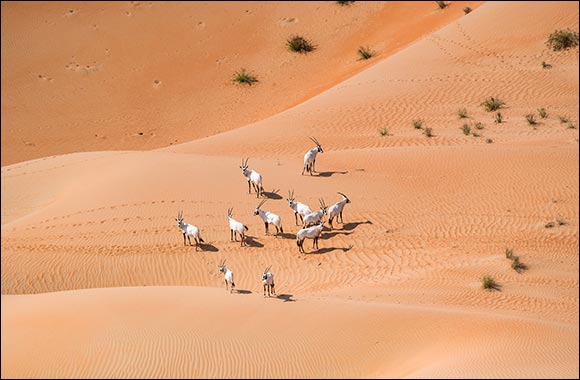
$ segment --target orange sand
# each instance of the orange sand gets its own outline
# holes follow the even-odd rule
[[[443,12],[433,3],[356,3],[344,8],[332,2],[304,4],[211,3],[183,5],[133,2],[128,4],[2,4],[2,377],[578,377],[579,300],[578,221],[579,154],[578,131],[560,123],[557,115],[568,116],[577,126],[579,97],[578,48],[558,53],[546,49],[544,40],[554,29],[579,27],[577,3],[486,3],[454,2]],[[344,213],[345,224],[324,231],[318,252],[312,252],[312,240],[305,243],[306,254],[299,254],[294,235],[298,229],[285,197],[293,188],[297,199],[317,209],[319,196],[329,205],[339,200],[338,190],[352,198]],[[280,237],[265,236],[263,222],[252,213],[259,200],[250,193],[238,166],[243,155],[262,176],[269,200],[263,207],[281,216],[286,234]],[[186,246],[173,218],[183,209],[185,220],[200,227],[206,243],[202,252]],[[305,33],[320,46],[307,56],[291,55],[280,42],[293,32]],[[301,176],[303,154],[312,147],[309,136],[316,136],[326,151],[317,158],[318,176]],[[226,210],[234,206],[234,217],[249,226],[249,247],[230,242]],[[504,123],[497,125],[479,104],[489,95],[505,100]],[[239,88],[228,80],[241,65],[256,71],[261,82],[250,88]],[[260,279],[262,269],[271,264],[280,298],[263,299]],[[228,294],[216,267],[223,258],[236,275],[237,294]],[[368,44],[381,53],[367,62],[356,62],[356,47]],[[542,106],[550,113],[534,130],[523,117]],[[510,247],[528,268],[520,274],[512,269],[503,251]],[[478,137],[464,135],[460,129],[464,121],[484,123]],[[480,289],[483,275],[491,275],[501,286],[500,292]],[[421,118],[434,132],[430,139],[414,128],[411,120]],[[39,41],[60,36],[62,49]],[[465,106],[470,118],[459,121],[456,110]],[[65,69],[72,57],[85,68]],[[557,219],[566,223],[550,228],[544,226]],[[387,127],[390,135],[382,137],[377,130]],[[465,4],[476,10],[463,16]],[[554,67],[542,70],[542,60]]]

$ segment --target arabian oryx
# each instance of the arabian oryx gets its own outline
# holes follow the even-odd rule
[[[323,153],[323,149],[317,139],[313,137],[309,137],[316,145],[314,148],[309,150],[304,156],[304,165],[302,173],[303,176],[304,170],[312,175],[312,173],[315,172],[315,167],[316,157],[318,153]]]
[[[204,241],[200,235],[200,231],[198,227],[184,222],[183,217],[183,212],[179,211],[176,219],[177,223],[183,234],[184,241],[184,245],[186,245],[186,235],[189,242],[189,245],[193,245],[191,243],[190,237],[194,237],[194,240],[196,244],[196,252],[201,243]]]
[[[332,222],[335,217],[336,217],[337,223],[339,222],[339,218],[340,216],[341,223],[344,224],[343,217],[343,210],[345,205],[352,202],[350,200],[344,193],[338,192],[343,198],[342,200],[329,207],[328,212],[329,220],[329,224],[332,229],[333,227]]]
[[[321,199],[320,197],[319,201],[321,209],[319,211],[311,213],[303,217],[303,228],[309,227],[309,226],[317,224],[322,220],[323,216],[327,214],[327,207],[322,197]]]
[[[240,167],[242,170],[242,174],[247,178],[248,184],[248,191],[250,195],[252,186],[256,192],[256,198],[263,194],[264,190],[262,183],[262,176],[257,172],[248,168],[248,162],[249,158],[243,159],[242,157],[242,164]]]
[[[219,265],[219,272],[224,274],[224,279],[226,286],[226,290],[228,290],[228,284],[230,287],[230,292],[231,294],[234,288],[235,288],[234,277],[234,273],[229,269],[225,267],[225,260],[226,262],[225,258]]]
[[[256,208],[254,212],[254,216],[259,215],[264,222],[265,226],[265,232],[267,236],[269,233],[268,229],[270,224],[274,225],[276,228],[276,234],[283,233],[283,230],[280,217],[272,212],[262,210],[261,207],[267,200],[262,200]]]
[[[305,253],[303,246],[304,240],[308,238],[309,239],[313,239],[313,250],[314,248],[318,249],[318,239],[320,238],[322,231],[324,227],[324,223],[322,220],[316,225],[308,228],[304,228],[299,230],[296,235],[297,240],[297,244],[299,248],[299,252]]]
[[[298,225],[297,220],[297,215],[300,215],[301,222],[303,222],[303,216],[310,214],[312,211],[309,206],[299,202],[295,202],[294,197],[294,190],[290,191],[289,192],[289,197],[287,200],[290,208],[294,211],[295,217],[295,225]]]
[[[233,208],[229,208],[231,209],[228,209],[228,217],[230,229],[230,240],[233,241],[237,241],[237,235],[235,234],[240,234],[241,238],[241,246],[244,246],[245,242],[245,231],[248,230],[248,227],[241,223],[233,219]]]
[[[271,266],[271,265],[265,269],[264,270],[262,276],[263,289],[264,293],[264,297],[266,297],[266,292],[269,298],[272,293],[272,295],[276,295],[274,285],[275,287],[274,280],[274,275],[270,272]]]

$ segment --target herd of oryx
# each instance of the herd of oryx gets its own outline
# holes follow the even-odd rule
[[[324,227],[324,215],[328,216],[328,224],[333,228],[332,222],[335,217],[337,222],[343,223],[343,212],[345,205],[351,201],[345,194],[337,192],[342,196],[341,200],[331,206],[327,207],[323,199],[319,198],[320,210],[313,212],[311,208],[305,204],[295,201],[294,191],[289,191],[288,204],[295,214],[295,224],[298,225],[298,215],[302,223],[302,227],[296,234],[296,240],[299,252],[304,253],[303,243],[305,239],[313,239],[313,248],[318,249],[318,242]],[[266,235],[269,235],[269,225],[276,227],[276,235],[284,233],[280,217],[272,212],[263,210],[262,207],[268,199],[264,199],[258,204],[252,215],[260,217],[264,221]],[[261,175],[248,167],[248,158],[242,159],[241,166],[242,174],[246,177],[248,184],[248,192],[251,193],[253,188],[258,199],[264,192]],[[184,221],[183,212],[179,211],[176,221],[183,234],[184,246],[187,240],[191,246],[191,236],[195,240],[196,251],[203,241],[199,228]],[[229,208],[227,213],[230,230],[230,241],[237,241],[237,235],[240,235],[241,246],[245,246],[245,233],[249,228],[233,218],[233,208]],[[323,152],[321,145],[313,136],[311,139],[317,145],[304,155],[304,164],[302,175],[305,171],[311,175],[315,172],[316,155]],[[265,296],[275,295],[274,284],[274,276],[270,271],[271,265],[263,270],[262,279]],[[233,291],[235,287],[233,271],[225,266],[225,259],[218,266],[219,272],[223,274],[227,290]]]

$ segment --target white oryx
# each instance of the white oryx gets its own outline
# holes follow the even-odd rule
[[[287,200],[289,204],[289,207],[294,211],[295,217],[295,225],[298,225],[297,220],[297,215],[300,215],[301,221],[303,221],[303,216],[310,214],[312,211],[309,206],[299,202],[295,202],[294,199],[294,192],[292,189],[291,193],[289,190],[289,197]]]
[[[248,164],[249,157],[245,161],[242,157],[242,164],[240,167],[242,170],[242,174],[247,178],[248,184],[248,191],[251,195],[251,187],[253,187],[256,192],[256,196],[258,197],[263,194],[264,191],[262,183],[262,176],[257,172],[248,168]]]
[[[327,214],[327,207],[325,204],[324,200],[320,197],[319,201],[321,208],[319,211],[308,214],[303,218],[303,226],[301,227],[305,228],[315,224],[317,224],[321,221],[323,216]]]
[[[230,230],[230,240],[233,241],[237,241],[237,235],[235,234],[240,234],[241,238],[241,246],[244,246],[245,242],[245,231],[248,230],[248,227],[241,223],[233,219],[233,208],[229,208],[231,209],[228,209],[228,215]]]
[[[204,241],[200,235],[200,231],[198,227],[184,222],[183,217],[183,212],[179,211],[176,219],[177,223],[183,234],[184,241],[184,245],[186,245],[186,235],[189,242],[189,245],[193,245],[191,243],[190,237],[194,237],[194,240],[196,244],[196,252],[201,243]]]
[[[231,294],[234,288],[235,288],[234,277],[234,273],[229,269],[225,267],[225,260],[226,262],[225,258],[219,265],[219,272],[224,274],[224,278],[226,286],[226,290],[228,290],[228,284],[230,287],[230,292]]]
[[[316,157],[318,153],[323,153],[323,149],[317,139],[313,137],[309,137],[316,145],[314,148],[309,150],[304,156],[304,165],[302,173],[303,176],[305,170],[311,174],[315,171],[315,165]]]
[[[296,235],[297,240],[297,244],[299,248],[299,252],[305,253],[303,246],[304,240],[308,238],[314,240],[313,245],[313,250],[314,248],[318,249],[318,239],[320,238],[322,231],[324,227],[324,222],[321,220],[318,225],[313,226],[308,228],[304,228],[299,230]]]
[[[272,293],[272,295],[276,295],[274,285],[275,287],[274,281],[274,277],[272,273],[270,271],[271,265],[265,269],[264,270],[262,276],[263,289],[264,293],[264,297],[266,297],[266,293],[267,293],[269,298]]]
[[[343,213],[344,206],[349,203],[351,203],[350,199],[344,194],[340,192],[338,192],[343,198],[342,200],[329,207],[328,211],[329,221],[330,227],[333,228],[332,222],[333,218],[337,217],[337,223],[339,222],[339,218],[340,216],[341,223],[344,224],[343,217],[342,213]]]
[[[271,224],[276,227],[276,234],[283,233],[283,229],[281,223],[281,218],[277,215],[271,212],[262,210],[261,207],[267,200],[262,200],[256,208],[254,212],[253,216],[259,215],[264,222],[265,226],[265,232],[267,236],[269,233],[269,225]]]

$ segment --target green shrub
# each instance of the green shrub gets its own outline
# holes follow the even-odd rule
[[[417,119],[413,120],[413,125],[415,129],[421,129],[423,124],[423,120],[421,119]]]
[[[464,14],[468,14],[473,10],[468,6],[463,9],[464,13]]]
[[[535,118],[535,115],[533,114],[527,114],[525,117],[529,125],[534,126],[538,124]]]
[[[431,137],[433,136],[432,132],[432,128],[426,128],[423,133],[426,137]]]
[[[242,68],[241,69],[234,73],[232,81],[241,84],[246,84],[251,86],[254,83],[258,82],[257,78],[246,71],[246,69]]]
[[[501,112],[498,111],[495,115],[495,123],[501,124],[503,121],[503,117],[501,113]]]
[[[490,289],[499,290],[499,285],[494,281],[492,277],[488,276],[484,276],[482,279],[482,288],[485,289]]]
[[[487,112],[490,112],[495,111],[501,108],[506,103],[501,100],[493,97],[491,97],[482,102],[481,104]]]
[[[572,30],[568,28],[569,29],[563,30],[557,30],[550,34],[545,44],[554,51],[558,51],[565,50],[578,46],[579,40],[579,36],[577,32]]]
[[[464,108],[460,108],[457,113],[459,118],[461,119],[466,118],[468,117],[467,110]]]
[[[437,5],[438,5],[439,9],[444,9],[450,5],[444,1],[436,1]]]
[[[469,135],[471,131],[471,130],[470,126],[466,123],[467,124],[463,124],[462,129],[462,130],[464,134],[465,135]]]
[[[287,46],[290,51],[305,54],[314,50],[315,50],[315,46],[307,39],[301,36],[296,35],[289,38],[286,43]]]
[[[539,116],[543,119],[547,118],[548,116],[548,114],[545,108],[539,108],[538,110]]]
[[[375,55],[375,53],[367,47],[362,47],[362,46],[358,48],[359,60],[365,60],[369,59]]]

